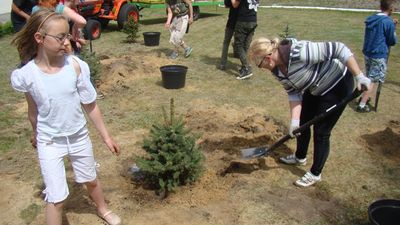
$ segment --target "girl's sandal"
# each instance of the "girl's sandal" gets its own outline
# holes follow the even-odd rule
[[[114,213],[111,210],[107,212],[102,215],[98,213],[98,216],[106,222],[107,224],[112,225],[117,225],[121,224],[121,220],[119,216]]]

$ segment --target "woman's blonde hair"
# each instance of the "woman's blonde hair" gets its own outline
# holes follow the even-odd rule
[[[26,24],[15,36],[11,43],[15,45],[19,53],[20,58],[23,63],[26,63],[37,55],[38,49],[38,44],[34,37],[35,33],[38,32],[45,36],[49,21],[58,20],[63,20],[67,21],[65,17],[60,14],[56,13],[52,10],[45,8],[43,8],[32,14]]]
[[[278,47],[280,42],[279,38],[275,38],[272,40],[269,39],[264,37],[262,37],[252,41],[250,47],[248,51],[248,57],[253,64],[259,65],[262,59],[263,61],[264,57],[274,52]]]

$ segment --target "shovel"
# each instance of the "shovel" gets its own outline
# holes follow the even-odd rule
[[[381,91],[382,85],[383,82],[380,79],[378,82],[378,86],[376,91],[375,102],[374,107],[374,111],[377,112],[379,99]],[[389,48],[388,56],[386,60],[387,68],[388,66],[388,62],[390,54],[390,50],[392,49]]]
[[[352,94],[351,94],[347,96],[343,99],[337,104],[334,105],[329,108],[324,112],[316,116],[295,130],[293,132],[294,135],[299,134],[312,125],[318,122],[319,122],[331,114],[339,108],[345,105],[349,102],[358,97],[363,92],[356,89],[355,90]],[[291,138],[290,134],[287,134],[281,138],[271,146],[269,148],[265,146],[249,148],[241,150],[242,158],[245,159],[250,159],[263,156],[268,154],[281,145],[289,139]]]
[[[380,81],[379,80],[377,89],[376,94],[374,107],[374,111],[377,112],[379,99],[382,86],[382,82]]]

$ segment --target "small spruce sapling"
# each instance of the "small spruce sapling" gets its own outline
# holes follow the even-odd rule
[[[291,38],[295,38],[295,35],[291,32],[294,32],[290,29],[289,24],[286,24],[286,26],[284,30],[283,29],[283,33],[279,34],[279,37],[284,40],[287,39]]]
[[[100,60],[98,56],[96,56],[95,52],[92,52],[90,51],[86,48],[82,48],[81,52],[80,53],[80,58],[88,64],[90,69],[90,74],[91,80],[94,86],[100,80],[101,72],[100,74],[101,67]]]
[[[123,28],[123,32],[127,34],[126,41],[128,43],[136,43],[139,36],[138,31],[139,33],[139,22],[137,21],[135,21],[134,17],[130,16],[129,15],[127,22],[125,22]]]
[[[143,142],[143,149],[149,154],[146,156],[140,156],[135,158],[136,163],[145,176],[144,179],[146,181],[156,189],[156,193],[165,198],[169,192],[174,191],[179,186],[195,182],[202,175],[204,157],[196,142],[196,138],[189,129],[185,128],[185,123],[181,117],[176,118],[174,114],[174,99],[170,100],[170,112],[169,119],[164,108],[163,111],[164,122],[159,124],[154,124],[150,131],[150,137]]]

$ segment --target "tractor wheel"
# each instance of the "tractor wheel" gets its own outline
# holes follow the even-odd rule
[[[133,17],[136,22],[140,21],[139,20],[139,12],[136,6],[129,4],[126,4],[122,5],[118,14],[117,22],[118,24],[118,28],[121,29],[123,28],[125,22],[127,22],[129,17]]]
[[[84,28],[84,35],[85,39],[90,40],[94,40],[100,38],[101,32],[101,26],[100,22],[94,19],[88,19],[86,26]]]
[[[193,6],[193,21],[195,21],[199,19],[200,17],[200,10],[199,6]]]

